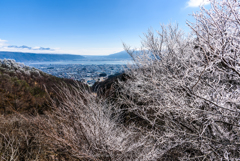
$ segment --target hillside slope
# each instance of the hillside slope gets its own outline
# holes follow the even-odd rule
[[[23,65],[24,64],[17,63],[13,60],[3,59],[5,60],[0,60],[0,113],[3,114],[11,113],[14,110],[21,112],[28,112],[32,113],[36,112],[41,113],[44,111],[49,109],[49,102],[50,98],[56,101],[58,96],[57,94],[59,91],[58,86],[62,86],[64,84],[69,86],[75,83],[81,84],[83,86],[80,82],[76,82],[72,80],[68,79],[58,78],[54,76],[45,73],[37,69]]]

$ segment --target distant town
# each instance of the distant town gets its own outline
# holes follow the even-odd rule
[[[87,84],[91,87],[95,82],[102,81],[103,81],[110,77],[121,74],[125,70],[127,69],[127,65],[106,64],[102,65],[91,65],[71,64],[65,65],[59,64],[35,64],[34,67],[44,72],[61,78],[65,78],[77,80]]]
[[[61,78],[65,78],[77,80],[82,82],[91,86],[96,82],[105,80],[110,77],[121,74],[127,68],[127,64],[131,63],[130,61],[132,60],[129,54],[125,51],[123,51],[116,53],[104,56],[91,56],[87,55],[81,56],[82,55],[60,54],[42,54],[30,53],[18,52],[0,51],[0,59],[5,60],[3,59],[15,60],[17,62],[25,64],[25,65],[34,67],[44,72]]]

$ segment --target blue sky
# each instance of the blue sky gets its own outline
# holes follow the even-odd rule
[[[197,11],[200,3],[208,6],[209,2],[202,0],[0,0],[0,51],[16,51],[42,53],[62,53],[86,55],[105,55],[115,53],[123,50],[122,42],[134,47],[140,47],[141,37],[150,28],[156,30],[160,28],[160,24],[165,24],[177,22],[182,29],[186,32],[190,31],[186,24],[186,20],[195,21],[189,14]]]

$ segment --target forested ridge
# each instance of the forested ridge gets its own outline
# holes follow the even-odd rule
[[[50,99],[56,100],[61,99],[58,96],[58,91],[60,86],[65,85],[73,85],[76,83],[82,84],[80,82],[74,81],[70,79],[65,79],[56,77],[45,73],[35,68],[26,66],[23,64],[15,62],[15,60],[7,59],[3,59],[5,60],[0,60],[0,106],[1,114],[5,114],[12,113],[14,111],[30,113],[42,113],[46,110],[51,110],[49,103]],[[81,85],[87,87],[87,85]]]

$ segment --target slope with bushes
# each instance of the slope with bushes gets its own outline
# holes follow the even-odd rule
[[[64,86],[70,88],[74,88],[88,90],[88,86],[72,80],[59,78],[47,74],[34,68],[26,66],[20,63],[17,63],[13,60],[5,59],[0,61],[0,126],[0,160],[54,160],[58,159],[61,160],[68,157],[62,154],[62,152],[57,151],[52,145],[55,141],[46,137],[41,129],[34,120],[38,115],[46,117],[44,113],[53,111],[52,102],[59,104],[62,100],[60,93],[61,92],[60,88]]]
[[[19,112],[27,112],[32,113],[36,112],[38,113],[42,113],[46,110],[50,110],[50,103],[49,105],[50,98],[55,100],[58,99],[58,95],[59,87],[63,84],[74,85],[75,82],[72,80],[59,78],[46,74],[41,71],[34,68],[23,65],[24,64],[17,63],[13,60],[7,59],[3,59],[5,60],[0,60],[0,106],[1,114],[11,113],[15,110]]]

